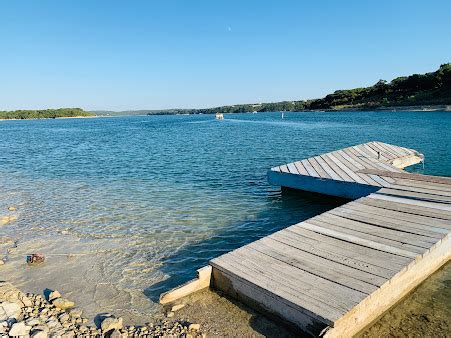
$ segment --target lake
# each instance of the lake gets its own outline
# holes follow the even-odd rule
[[[77,301],[89,315],[108,310],[132,318],[159,310],[156,301],[160,293],[194,277],[196,269],[206,264],[212,258],[261,237],[330,209],[342,202],[333,199],[294,193],[282,194],[279,187],[269,186],[266,180],[266,171],[271,167],[345,147],[375,140],[413,148],[425,155],[425,164],[407,169],[422,174],[451,176],[451,112],[380,112],[298,113],[290,112],[282,119],[280,113],[266,113],[225,115],[225,120],[217,121],[211,115],[137,116],[101,118],[12,121],[0,121],[0,215],[7,214],[8,206],[17,206],[17,221],[2,227],[0,237],[12,239],[13,244],[4,239],[0,247],[4,254],[9,248],[8,261],[0,270],[8,279],[27,290],[39,292],[48,287],[58,289]],[[25,254],[42,251],[48,259],[43,266],[32,267],[26,265]]]

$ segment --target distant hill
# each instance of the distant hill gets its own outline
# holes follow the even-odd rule
[[[289,101],[270,103],[258,103],[224,106],[202,109],[179,109],[126,111],[118,112],[93,112],[100,115],[140,115],[173,114],[213,114],[217,112],[224,113],[262,112],[269,111],[304,111],[327,110],[335,111],[344,110],[371,110],[397,107],[422,106],[443,106],[451,105],[451,63],[440,65],[437,71],[424,74],[416,74],[396,78],[389,82],[380,79],[374,86],[344,90],[339,90],[320,99]]]
[[[86,111],[80,108],[60,108],[58,109],[30,110],[3,111],[0,111],[0,119],[33,119],[52,118],[75,117],[82,117],[95,116],[94,114]]]
[[[354,110],[401,109],[414,106],[419,107],[439,106],[443,107],[451,106],[451,64],[447,63],[440,66],[437,71],[424,74],[416,74],[396,78],[389,82],[380,79],[374,86],[344,90],[338,90],[320,99],[275,102],[271,103],[259,103],[224,106],[202,109],[177,109],[155,110],[103,111],[95,111],[87,112],[80,108],[68,108],[37,110],[0,111],[0,119],[20,119],[74,117],[94,116],[149,115],[196,114],[233,113],[277,111],[312,111],[325,110],[329,111]]]

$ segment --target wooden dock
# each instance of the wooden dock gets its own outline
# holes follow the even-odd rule
[[[451,252],[451,178],[438,177],[410,174],[399,169],[424,159],[422,155],[413,150],[377,142],[371,142],[270,169],[268,176],[270,182],[290,187],[344,197],[359,198],[342,206],[280,231],[212,260],[213,274],[212,282],[213,286],[250,305],[288,321],[312,336],[347,337],[354,335],[371,323],[432,273],[449,260]]]
[[[378,190],[382,187],[387,187],[394,183],[393,173],[404,173],[403,168],[421,162],[424,156],[414,150],[379,142],[371,142],[364,144],[358,145],[272,168],[268,172],[268,179],[271,184],[341,197],[353,199],[368,195]]]
[[[307,335],[331,337],[350,337],[365,328],[451,258],[451,178],[411,174],[400,169],[422,160],[424,156],[413,150],[378,142],[371,142],[273,168],[267,174],[271,183],[294,188],[356,199],[346,204],[277,232],[212,260],[208,268],[199,270],[199,280],[163,297],[162,302],[172,300],[171,295],[183,295],[193,290],[194,285],[209,285],[257,309],[290,323]]]

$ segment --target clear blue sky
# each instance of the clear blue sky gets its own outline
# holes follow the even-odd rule
[[[219,0],[197,1],[104,1],[18,0],[0,2],[0,110],[53,107],[80,107],[91,110],[157,109],[179,107],[208,107],[217,105],[316,98],[335,90],[370,85],[381,79],[390,80],[396,76],[433,71],[442,63],[451,62],[451,1],[398,0],[350,1],[245,1]]]

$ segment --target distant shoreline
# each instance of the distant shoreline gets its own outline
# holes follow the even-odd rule
[[[289,113],[296,112],[309,112],[313,113],[324,112],[379,112],[384,111],[392,112],[405,111],[424,112],[447,111],[451,112],[451,105],[420,105],[418,106],[393,106],[369,108],[349,107],[325,109],[313,109],[293,111],[289,110],[276,110],[273,112],[285,112]],[[147,113],[142,113],[146,111],[139,110],[135,111],[113,112],[109,115],[105,114],[95,115],[98,117],[108,117],[131,116],[158,116],[165,115],[169,116],[176,115],[214,115],[214,112],[188,112],[184,113],[180,112],[164,111],[150,111]],[[244,113],[248,114],[255,112],[238,112],[224,113],[228,115]],[[254,113],[267,113],[266,112],[256,112]],[[91,113],[95,113],[95,111]]]
[[[97,118],[106,117],[108,116],[97,115],[94,115],[90,116],[73,116],[61,117],[41,118],[27,118],[21,119],[17,118],[5,119],[0,119],[0,121],[14,121],[33,120],[46,120],[65,119],[76,119],[93,118]]]

